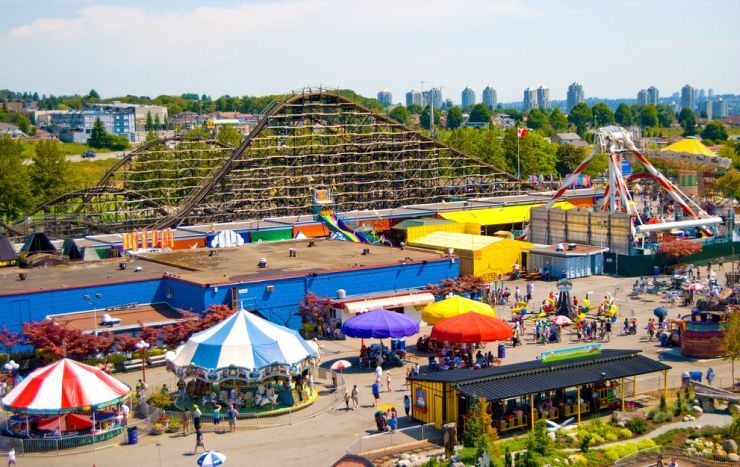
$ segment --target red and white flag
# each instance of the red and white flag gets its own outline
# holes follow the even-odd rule
[[[517,135],[520,139],[521,138],[525,137],[527,132],[527,128],[517,128]]]

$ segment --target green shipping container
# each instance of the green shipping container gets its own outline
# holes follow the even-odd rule
[[[266,242],[271,241],[289,240],[293,238],[292,233],[292,227],[282,229],[257,230],[250,232],[251,243],[256,243],[261,240]]]

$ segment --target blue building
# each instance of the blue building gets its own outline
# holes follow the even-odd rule
[[[296,311],[307,292],[337,300],[337,319],[347,318],[347,308],[359,311],[361,307],[346,307],[347,302],[366,300],[375,293],[373,304],[397,308],[401,311],[413,312],[413,307],[424,303],[419,289],[459,275],[459,263],[453,258],[443,257],[439,253],[326,240],[268,242],[221,250],[213,257],[206,248],[154,255],[148,260],[139,260],[125,269],[119,269],[117,260],[44,269],[30,269],[26,281],[20,281],[14,276],[0,276],[0,324],[12,330],[19,331],[24,322],[42,320],[49,316],[86,313],[87,331],[93,328],[94,320],[91,309],[96,308],[98,319],[105,312],[116,318],[119,308],[126,308],[126,313],[131,313],[131,308],[151,304],[165,304],[174,309],[201,312],[210,306],[223,304],[255,311],[271,321],[297,329],[302,325]],[[268,260],[268,267],[260,268],[258,264],[263,258]],[[288,255],[291,248],[296,250],[296,257]]]
[[[126,137],[131,142],[136,141],[136,116],[134,110],[114,112],[96,109],[92,110],[72,111],[60,113],[54,113],[50,115],[50,121],[53,132],[59,135],[62,140],[66,142],[86,143],[90,136],[96,120],[100,119],[106,131],[110,134]]]

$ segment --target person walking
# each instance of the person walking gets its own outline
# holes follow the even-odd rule
[[[379,402],[380,396],[380,391],[379,393],[380,387],[378,381],[377,381],[372,384],[372,392],[374,399],[373,406],[377,406]]]
[[[236,432],[236,423],[238,415],[238,411],[234,408],[233,404],[230,404],[227,413],[228,422],[229,426],[229,431],[233,433],[234,432]]]
[[[15,449],[11,447],[8,452],[8,466],[15,465],[16,465],[16,456]]]
[[[654,340],[655,330],[655,324],[653,319],[651,318],[648,323],[647,329],[649,338],[650,343]]]
[[[710,386],[713,385],[713,381],[715,377],[715,373],[713,369],[711,367],[707,370],[706,375],[706,377],[707,381]]]
[[[194,410],[193,413],[193,422],[194,428],[196,432],[200,431],[201,427],[201,419],[202,413],[200,410],[198,405],[196,404],[197,405],[193,405]]]
[[[411,402],[410,396],[408,395],[404,395],[404,407],[405,413],[407,417],[410,416]]]
[[[221,420],[221,416],[220,411],[222,407],[218,404],[214,407],[212,415],[214,428],[214,432],[219,433],[221,430],[221,426],[220,424]]]
[[[391,392],[392,391],[391,386],[391,374],[389,370],[386,375],[386,386],[387,392]]]
[[[357,386],[358,385],[354,385],[351,393],[352,403],[352,409],[354,410],[358,408],[359,406],[359,392]]]
[[[188,436],[190,431],[190,426],[192,417],[192,413],[187,407],[183,414],[183,418],[182,425],[183,436]]]
[[[346,408],[347,412],[350,409],[349,404],[350,400],[350,396],[349,392],[347,388],[345,388],[344,397]]]
[[[202,431],[198,430],[196,430],[196,443],[193,454],[197,454],[199,446],[200,447],[202,447],[204,453],[207,450],[204,443],[203,435]]]

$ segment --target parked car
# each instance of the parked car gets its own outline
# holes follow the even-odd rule
[[[96,157],[96,152],[92,150],[88,150],[81,155],[82,158],[92,158]]]

